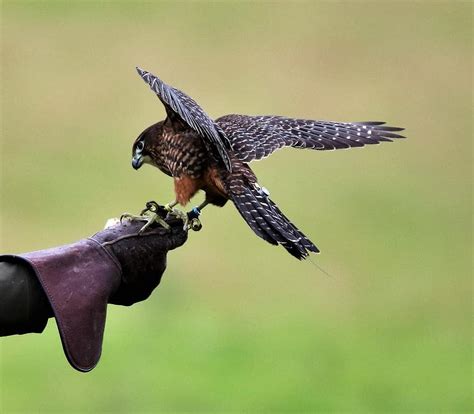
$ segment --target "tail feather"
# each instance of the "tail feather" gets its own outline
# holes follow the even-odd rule
[[[310,252],[318,253],[319,251],[315,245],[293,224],[289,220],[280,210],[272,200],[255,184],[250,184],[244,187],[239,187],[239,194],[230,194],[231,198],[239,212],[251,228],[257,235],[271,244],[276,245],[281,245],[293,256],[301,260],[306,258]]]
[[[277,216],[271,215],[268,209],[269,205],[256,198],[251,192],[249,192],[251,201],[254,208],[261,222],[265,222],[266,224],[273,232],[276,231],[274,238],[279,242],[289,242],[287,241],[298,242],[299,238],[291,229],[287,227],[289,226]]]
[[[294,231],[298,233],[301,237],[301,241],[306,249],[310,251],[315,253],[319,253],[320,252],[318,248],[288,219],[281,211],[278,207],[273,201],[269,199],[270,202],[275,210],[283,219],[287,221]]]
[[[241,215],[251,228],[257,235],[271,244],[278,245],[278,241],[274,236],[271,231],[271,229],[268,229],[266,223],[256,212],[254,214],[251,199],[249,199],[246,193],[238,195],[234,195],[232,199],[238,210]]]

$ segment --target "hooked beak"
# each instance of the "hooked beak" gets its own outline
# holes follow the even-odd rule
[[[142,156],[140,155],[135,155],[132,159],[132,167],[136,170],[140,168],[142,166],[143,162],[144,161]]]

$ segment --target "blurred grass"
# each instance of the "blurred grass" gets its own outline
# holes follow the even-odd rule
[[[169,178],[147,167],[135,173],[130,167],[131,142],[143,128],[164,116],[163,108],[133,71],[137,64],[190,94],[214,117],[225,113],[272,114],[335,120],[385,120],[407,128],[409,140],[360,150],[325,153],[283,150],[253,168],[285,212],[316,242],[323,252],[314,260],[335,276],[329,277],[255,238],[231,206],[205,212],[203,232],[192,234],[186,246],[169,255],[169,268],[159,289],[150,300],[130,308],[110,307],[101,364],[90,374],[74,373],[64,358],[53,321],[42,335],[4,338],[1,342],[1,412],[168,412],[227,411],[471,412],[472,408],[472,211],[472,61],[472,6],[466,2],[334,2],[256,3],[38,2],[2,1],[2,143],[1,218],[2,252],[20,252],[66,243],[95,232],[107,218],[128,211],[138,211],[146,200],[170,201],[173,189]]]

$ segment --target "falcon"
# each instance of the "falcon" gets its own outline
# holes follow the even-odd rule
[[[256,235],[273,245],[281,245],[293,256],[300,260],[307,258],[310,252],[319,253],[318,248],[287,218],[270,198],[267,190],[259,184],[257,178],[248,164],[252,161],[263,159],[282,147],[290,147],[325,151],[351,148],[387,142],[404,137],[398,134],[403,128],[386,126],[384,122],[339,122],[299,119],[276,116],[225,115],[215,120],[211,119],[195,101],[183,92],[165,83],[150,72],[137,68],[139,74],[164,105],[167,116],[165,120],[155,123],[144,130],[135,141],[132,148],[132,167],[137,170],[144,164],[150,164],[173,178],[176,199],[165,206],[168,211],[183,216],[185,225],[189,226],[189,219],[196,221],[203,208],[209,204],[221,207],[231,200],[243,218]],[[179,213],[174,207],[179,204],[184,207],[199,190],[205,191],[205,201],[187,214]],[[161,224],[166,225],[165,221],[158,219]],[[150,218],[144,228],[151,222]]]

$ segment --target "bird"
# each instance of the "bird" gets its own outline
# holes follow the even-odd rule
[[[345,149],[387,142],[405,137],[399,134],[404,128],[387,126],[385,122],[374,121],[362,122],[338,122],[291,118],[271,115],[225,115],[214,120],[190,97],[180,90],[167,84],[150,72],[137,67],[137,72],[159,98],[166,111],[166,118],[146,128],[135,140],[132,147],[132,167],[137,170],[146,163],[155,167],[174,179],[175,200],[165,206],[168,212],[176,212],[175,205],[186,206],[199,190],[205,191],[205,200],[185,217],[197,218],[208,204],[222,207],[230,200],[253,232],[268,243],[281,246],[297,259],[306,259],[310,254],[320,252],[314,243],[286,217],[271,198],[268,190],[261,185],[248,163],[267,157],[278,149],[289,147],[322,151]],[[158,220],[161,224],[166,225],[162,220]]]

